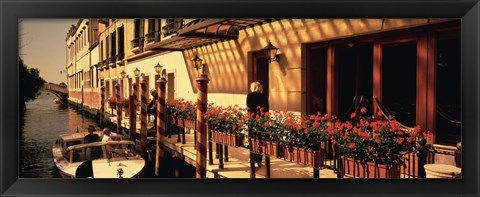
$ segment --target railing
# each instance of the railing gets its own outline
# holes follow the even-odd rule
[[[144,38],[142,37],[138,37],[136,38],[135,38],[131,41],[132,47],[133,48],[143,48],[143,46]]]
[[[144,36],[147,38],[147,42],[151,42],[153,41],[158,42],[159,40],[158,31],[153,31],[148,33]]]
[[[164,37],[171,35],[175,33],[184,26],[184,21],[181,19],[177,19],[172,22],[162,27]]]
[[[120,53],[116,55],[116,60],[119,61],[120,61],[124,59],[124,53]]]

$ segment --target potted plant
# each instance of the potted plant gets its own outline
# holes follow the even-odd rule
[[[128,116],[128,115],[129,99],[124,97],[121,97],[119,101],[120,105],[124,110],[127,116]]]
[[[190,128],[191,129],[195,129],[196,113],[196,104],[191,101],[186,101],[185,99],[181,98],[179,99],[175,99],[168,102],[167,101],[167,105],[166,109],[169,115],[176,118],[175,123],[176,125],[180,127]]]
[[[205,116],[205,120],[210,129],[210,132],[212,132],[212,141],[218,143],[236,147],[243,145],[243,136],[242,132],[243,130],[242,111],[237,105],[233,106],[224,107],[220,106],[216,106],[210,103]]]
[[[115,96],[112,96],[104,100],[109,104],[109,106],[112,110],[112,114],[114,114],[113,111],[113,109],[116,109],[117,100],[116,100]]]
[[[333,141],[340,146],[342,157],[344,172],[348,175],[364,178],[400,178],[400,167],[405,167],[405,158],[408,154],[417,153],[423,144],[426,133],[422,131],[418,125],[411,129],[402,128],[399,122],[390,117],[386,120],[382,120],[381,113],[377,114],[377,120],[373,121],[371,118],[364,116],[366,109],[362,107],[360,114],[352,113],[351,118],[354,124],[349,121],[343,123],[337,122],[334,124],[335,134],[331,136]]]

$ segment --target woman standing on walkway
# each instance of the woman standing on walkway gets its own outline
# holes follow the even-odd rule
[[[263,94],[263,88],[261,84],[257,81],[250,83],[250,87],[251,93],[248,94],[247,99],[247,106],[249,109],[249,113],[254,113],[254,115],[260,115],[261,111],[260,112],[260,108],[263,108],[263,112],[268,112],[269,110],[269,105],[267,97]],[[254,164],[254,162],[257,162],[258,166],[261,167],[262,159],[262,155],[251,153],[252,154],[250,158],[254,158],[254,161],[250,160],[252,167]]]

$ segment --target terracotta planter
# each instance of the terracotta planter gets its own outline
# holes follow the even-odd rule
[[[184,127],[187,128],[194,130],[196,129],[195,122],[195,120],[184,119]]]
[[[252,151],[255,153],[259,154],[263,154],[264,148],[264,142],[257,139],[252,139]]]
[[[368,162],[366,164],[362,163],[359,160],[355,161],[351,158],[346,158],[342,156],[342,161],[344,172],[347,175],[352,176],[356,178],[400,178],[400,167],[398,166],[388,167],[385,165],[381,164],[375,165],[374,163]]]
[[[265,148],[264,152],[266,156],[276,156],[278,155],[277,151],[277,147],[278,147],[276,142],[266,141],[265,144]]]
[[[176,119],[175,124],[179,127],[184,127],[185,126],[184,119],[180,118],[174,118]]]
[[[321,161],[324,161],[321,158],[321,152],[323,151],[313,150],[307,150],[306,153],[306,165],[308,165],[312,167],[319,167],[321,163]]]
[[[230,146],[237,147],[243,145],[243,138],[244,137],[233,134],[226,134],[228,135],[228,139],[229,139],[227,143]]]
[[[298,148],[298,158],[297,163],[303,164],[307,164],[307,156],[306,152],[307,153],[305,149],[303,148]]]
[[[298,147],[292,147],[292,161],[299,163],[299,151]]]
[[[286,160],[293,161],[293,148],[291,146],[285,145],[284,152],[284,159]]]

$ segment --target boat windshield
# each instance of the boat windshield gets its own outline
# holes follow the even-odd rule
[[[120,157],[124,157],[135,156],[134,152],[135,148],[135,143],[131,141],[122,140],[124,141],[95,142],[84,144],[79,144],[68,147],[66,151],[70,153],[70,162],[78,162],[88,160],[92,160],[105,158]]]

